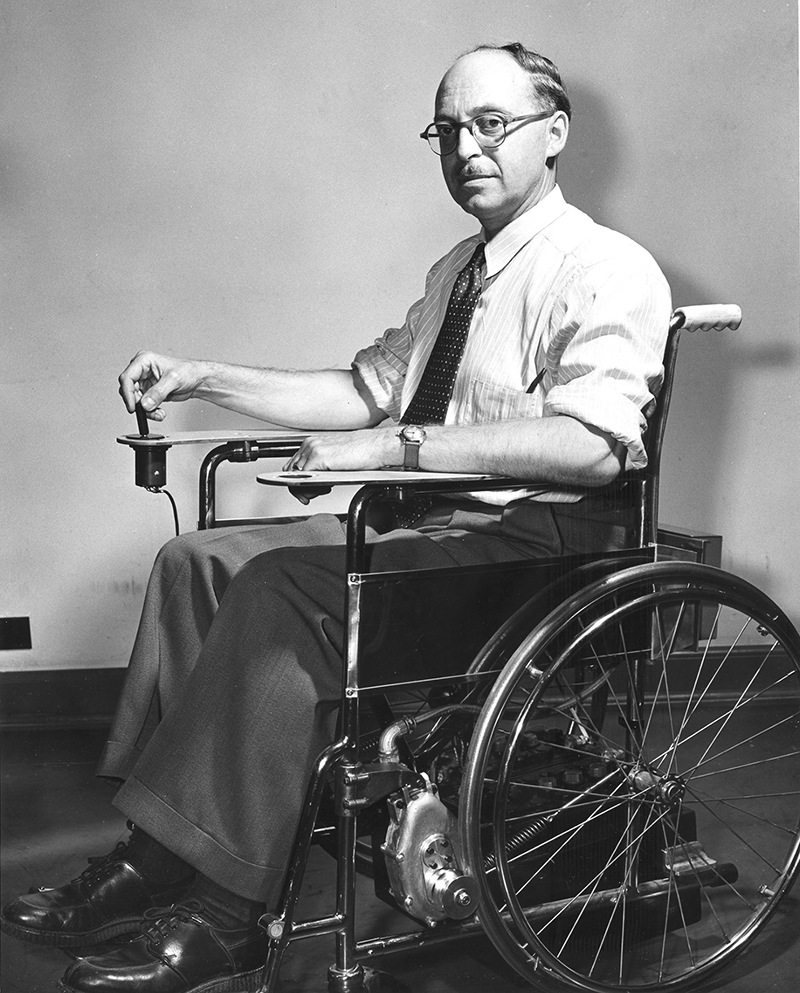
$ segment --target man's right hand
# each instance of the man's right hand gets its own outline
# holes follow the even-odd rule
[[[139,351],[119,376],[119,392],[129,413],[133,413],[138,402],[150,420],[162,421],[166,415],[161,406],[165,401],[178,402],[192,398],[203,377],[203,363],[164,356],[148,351]]]

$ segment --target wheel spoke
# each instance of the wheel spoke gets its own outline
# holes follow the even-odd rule
[[[683,737],[678,741],[673,740],[660,754],[655,757],[654,762],[658,763],[662,762],[666,755],[676,750],[679,745],[685,745],[720,723],[732,716],[733,711],[763,700],[766,695],[772,693],[782,683],[796,675],[795,673],[786,673],[746,699],[740,701],[729,711],[724,714],[720,714],[693,730],[690,734]]]
[[[696,706],[692,708],[692,702],[700,699],[701,695],[697,692],[701,676],[705,670],[711,643],[710,638],[707,643],[697,666],[693,686],[687,698],[687,704],[681,722],[680,728],[677,734],[673,733],[672,738],[673,743],[681,739],[684,731],[691,717],[696,710]],[[721,611],[721,605],[719,605],[713,623],[715,627],[718,623]],[[677,755],[673,748],[670,759],[668,771],[672,772],[672,760]],[[708,683],[708,687],[712,684],[716,674]],[[675,633],[676,637],[678,628],[676,624]]]
[[[777,874],[779,874],[781,870],[734,827],[729,820],[725,820],[714,810],[712,806],[704,801],[692,791],[690,789],[690,793],[699,804],[716,820],[723,825],[725,830],[736,838],[742,846]]]
[[[675,829],[672,841],[672,847],[679,846],[686,857],[697,885],[698,885],[708,910],[712,915],[723,941],[728,942],[730,938],[728,930],[718,914],[714,903],[709,897],[707,888],[703,885],[699,873],[694,864],[687,846],[683,840],[678,838],[676,827]],[[666,926],[662,938],[662,949],[666,942],[667,931]],[[714,865],[706,857],[703,864]],[[682,913],[683,922],[685,930],[685,918]],[[672,887],[672,877],[669,885]],[[687,944],[689,939],[687,934]]]
[[[779,824],[775,820],[735,803],[730,799],[713,796],[701,795],[694,787],[691,794],[698,797],[699,801],[706,804],[717,803],[758,822],[765,826],[770,827],[789,836],[794,836],[795,830],[786,825]],[[738,800],[747,799],[760,799],[800,795],[797,790],[791,793],[773,794],[762,794],[755,796],[737,798]]]
[[[693,781],[736,771],[790,758],[796,759],[800,753],[797,749],[775,756],[753,760],[753,761],[718,769],[698,773],[697,770],[717,761],[722,757],[736,751],[745,744],[756,742],[764,735],[786,724],[794,724],[796,720],[795,714],[791,717],[776,723],[771,727],[763,730],[742,741],[698,762],[693,768],[687,771],[686,776]]]
[[[746,697],[748,691],[755,681],[757,677],[766,663],[766,658],[751,677],[750,681],[742,692],[738,700],[734,706],[720,723],[712,740],[707,746],[705,751],[696,764],[695,768],[700,767],[706,759],[709,753],[716,743],[732,719],[735,713],[742,704],[742,700]]]

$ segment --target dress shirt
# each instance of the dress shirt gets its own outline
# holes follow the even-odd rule
[[[470,424],[505,419],[567,415],[606,432],[627,447],[627,468],[643,468],[647,460],[642,438],[646,425],[645,412],[663,382],[662,360],[671,308],[668,284],[649,252],[625,236],[595,223],[588,215],[566,203],[558,187],[486,242],[482,292],[474,314],[445,424]],[[390,329],[371,346],[357,353],[353,363],[379,408],[396,421],[413,396],[442,323],[453,284],[483,234],[461,241],[429,271],[424,296],[412,306],[402,327]],[[481,499],[498,504],[525,495],[551,500],[570,500],[576,497],[540,486],[512,494],[481,494]]]

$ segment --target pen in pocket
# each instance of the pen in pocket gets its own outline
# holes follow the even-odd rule
[[[543,379],[545,374],[546,369],[542,369],[537,375],[536,377],[529,386],[526,391],[527,394],[532,394]]]

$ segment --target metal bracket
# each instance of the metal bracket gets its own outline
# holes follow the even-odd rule
[[[680,879],[696,880],[700,885],[712,887],[735,883],[738,878],[738,869],[734,863],[721,863],[710,857],[704,850],[700,842],[694,841],[683,841],[679,844],[664,849],[665,870]]]
[[[364,764],[359,763],[338,765],[336,772],[335,789],[336,813],[340,816],[353,816],[406,786],[424,786],[424,778],[400,762]]]

